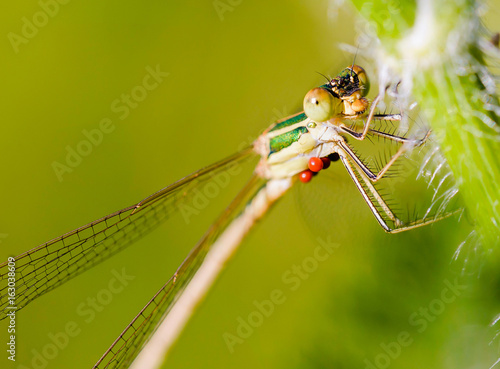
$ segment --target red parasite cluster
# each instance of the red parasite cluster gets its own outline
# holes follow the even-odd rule
[[[299,180],[304,183],[310,182],[314,175],[315,175],[320,171],[329,167],[331,162],[339,160],[339,157],[337,153],[333,153],[326,157],[321,158],[315,157],[310,157],[308,164],[308,169],[303,171],[299,173]]]

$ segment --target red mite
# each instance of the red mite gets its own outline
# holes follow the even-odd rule
[[[330,165],[331,161],[331,158],[327,157],[320,158],[316,157],[309,158],[308,167],[309,169],[302,171],[299,175],[299,180],[304,183],[309,182],[317,173],[323,169],[327,169]],[[335,158],[332,159],[337,160]]]
[[[309,170],[305,170],[300,173],[299,174],[299,180],[304,183],[310,182],[313,176],[313,172]]]
[[[328,169],[330,165],[331,161],[328,157],[324,157],[320,159],[323,163],[323,168],[321,169]]]
[[[308,165],[309,170],[310,170],[313,172],[318,172],[322,169],[323,169],[324,164],[322,160],[319,158],[315,157],[311,157],[309,160]]]

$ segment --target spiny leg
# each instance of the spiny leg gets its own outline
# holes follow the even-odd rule
[[[400,147],[400,149],[394,154],[386,165],[375,175],[354,152],[346,142],[342,141],[338,142],[339,145],[349,156],[372,182],[376,182],[382,178],[387,172],[397,159],[404,153],[409,150],[409,147],[417,147],[422,145],[427,139],[432,131],[428,131],[428,132],[424,138],[419,140],[409,140],[400,137],[400,139],[405,139],[407,144]]]
[[[403,143],[410,143],[416,146],[420,146],[427,138],[427,136],[422,139],[416,140],[388,133],[373,129],[369,129],[368,133],[382,137],[396,142]],[[402,120],[401,114],[379,114],[373,116],[373,120],[398,121]],[[344,125],[339,126],[343,132],[347,133],[353,137],[358,138],[361,134],[350,128]],[[349,119],[358,119],[358,117],[343,117]]]
[[[339,142],[338,144],[345,152],[364,173],[372,182],[376,182],[382,178],[383,176],[390,168],[394,163],[406,150],[403,145],[396,154],[392,156],[388,163],[376,174],[374,174],[358,156],[354,152],[346,142]]]
[[[349,157],[343,153],[339,153],[341,159],[344,165],[356,186],[375,217],[384,230],[388,233],[398,233],[421,227],[438,221],[444,219],[461,211],[461,209],[454,212],[446,213],[440,216],[429,219],[422,218],[405,224],[392,212],[385,201],[361,169],[355,165],[352,165],[349,161]],[[384,211],[387,216],[394,224],[394,228],[389,227],[382,214],[377,208],[371,199],[367,191],[369,191]],[[365,188],[354,171],[353,166],[359,175],[363,181],[367,189]]]
[[[417,147],[423,144],[427,138],[429,133],[429,131],[424,138],[420,139],[411,139],[404,137],[387,133],[385,132],[372,129],[370,129],[369,132],[371,134],[391,140],[397,142],[405,144],[413,145]]]
[[[373,116],[373,120],[378,120],[397,121],[401,121],[402,119],[402,115],[400,114],[376,114]]]
[[[402,119],[402,115],[398,113],[396,114],[375,114],[372,119],[373,120],[397,121],[401,121]],[[343,114],[342,119],[351,120],[359,120],[361,116],[357,115],[351,115],[353,116],[348,115],[344,115]],[[358,136],[360,135],[358,132]]]
[[[368,133],[376,135],[398,142],[402,143],[407,142],[414,141],[416,140],[411,140],[404,137],[399,136],[380,131],[373,129],[369,129]],[[380,114],[373,116],[373,120],[400,121],[402,120],[401,114]],[[340,129],[344,132],[355,138],[359,139],[361,134],[357,132],[353,129],[344,125],[340,125]],[[353,117],[350,119],[358,119],[358,117]],[[343,118],[349,118],[348,116]]]
[[[387,224],[382,215],[376,207],[369,195],[359,180],[353,168],[353,166],[350,162],[347,155],[344,153],[339,153],[341,160],[352,179],[358,189],[375,217],[379,223],[386,232],[390,232],[391,228]],[[389,219],[395,223],[397,222],[397,218],[389,207],[382,198],[376,189],[370,183],[369,190],[382,208]]]

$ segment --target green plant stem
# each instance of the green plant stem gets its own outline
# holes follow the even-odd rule
[[[485,66],[483,53],[478,44],[481,28],[474,1],[426,0],[417,2],[390,0],[377,0],[367,3],[360,0],[352,0],[355,6],[367,20],[381,42],[381,54],[390,60],[392,69],[411,80],[413,98],[418,102],[435,135],[453,173],[470,218],[474,222],[484,245],[492,248],[500,244],[500,130],[497,116],[488,106],[499,106],[495,91],[487,90],[480,75],[488,76]]]

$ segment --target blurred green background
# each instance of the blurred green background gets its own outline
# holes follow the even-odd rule
[[[237,150],[245,142],[249,142],[273,121],[300,110],[304,93],[324,80],[317,72],[334,75],[352,61],[352,55],[340,50],[337,43],[355,44],[354,17],[348,5],[338,5],[336,18],[328,1],[276,1],[272,3],[224,0],[171,2],[75,1],[47,9],[53,16],[37,16],[38,31],[22,26],[51,1],[12,3],[3,6],[0,25],[4,39],[1,45],[2,117],[0,150],[3,170],[0,253],[1,261],[115,210],[132,204],[160,188]],[[381,230],[339,164],[328,178],[314,180],[309,188],[294,189],[248,237],[175,346],[165,368],[371,368],[480,368],[492,366],[499,354],[499,342],[494,340],[497,328],[487,326],[499,312],[498,274],[468,247],[455,262],[453,255],[471,229],[466,219],[459,223],[452,219],[409,233],[388,236]],[[90,368],[127,324],[174,271],[203,232],[251,173],[250,167],[188,225],[178,217],[123,252],[36,301],[18,314],[17,363],[9,363],[3,350],[1,368]],[[226,332],[235,335],[240,321],[256,311],[255,302],[267,300],[274,289],[282,290],[286,300],[231,352],[223,339]],[[97,129],[102,119],[109,119],[114,127],[71,172],[58,177],[53,169],[54,161],[65,165],[68,150],[75,149],[86,139],[84,132]],[[320,236],[339,244],[333,254],[306,275],[294,291],[282,279],[313,256]],[[106,289],[115,272],[124,269],[135,278],[109,302],[93,309],[95,316],[88,323],[78,310]],[[142,82],[148,66],[170,74],[126,115],[119,100]],[[71,321],[76,323],[79,333],[44,361],[32,362]],[[467,287],[451,302],[443,304],[442,292],[456,280]],[[500,5],[496,1],[488,15],[487,24],[498,25]],[[7,323],[0,323],[0,342],[7,342]],[[407,331],[406,345],[398,351],[395,341]]]

